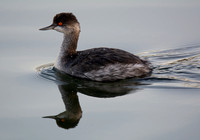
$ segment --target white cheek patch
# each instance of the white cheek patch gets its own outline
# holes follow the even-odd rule
[[[62,32],[63,34],[64,30],[61,26],[57,26],[53,29],[59,32]]]
[[[79,24],[75,23],[77,24],[68,25],[64,26],[57,26],[53,29],[55,30],[62,33],[67,34],[69,34],[75,31],[76,32],[80,32],[80,28]]]

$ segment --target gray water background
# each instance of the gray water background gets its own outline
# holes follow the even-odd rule
[[[77,17],[81,24],[81,32],[78,49],[82,50],[90,48],[103,46],[123,49],[132,53],[137,54],[179,48],[183,48],[200,44],[200,2],[196,0],[172,1],[138,1],[83,1],[28,1],[21,0],[17,1],[1,1],[0,4],[0,63],[1,67],[0,74],[1,79],[0,108],[0,136],[2,140],[49,139],[117,139],[157,140],[185,139],[198,140],[200,136],[199,132],[200,126],[200,96],[198,88],[169,88],[162,88],[158,86],[157,88],[141,88],[132,94],[108,99],[96,98],[81,94],[77,94],[83,111],[83,116],[76,128],[67,130],[57,127],[54,121],[41,118],[44,116],[58,114],[64,110],[64,106],[59,92],[57,86],[54,82],[39,77],[35,68],[43,64],[54,62],[59,50],[62,39],[62,34],[51,31],[47,32],[41,32],[37,30],[44,26],[51,24],[53,16],[60,12],[73,12]]]

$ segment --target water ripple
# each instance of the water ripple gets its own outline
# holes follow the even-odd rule
[[[123,82],[122,86],[127,87],[132,87],[136,85],[138,86],[138,85],[142,87],[143,88],[200,88],[200,46],[190,46],[192,47],[187,47],[183,48],[166,50],[162,51],[153,52],[149,52],[139,55],[142,57],[149,60],[152,64],[154,68],[152,76],[147,78],[139,79],[134,79],[122,80]],[[49,64],[43,65],[37,68],[37,70],[42,77],[52,80],[59,84],[64,83],[71,81],[75,81],[76,82],[81,80],[73,77],[64,75],[60,73],[53,68],[53,63]],[[109,83],[104,83],[104,87],[107,84]],[[89,82],[91,85],[92,81]],[[92,82],[94,83],[99,83],[97,82]],[[116,82],[112,82],[116,84],[117,86]],[[80,82],[79,85],[81,85]],[[78,80],[73,80],[76,79]],[[106,87],[109,88],[111,87]]]

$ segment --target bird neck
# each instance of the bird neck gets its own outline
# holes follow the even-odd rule
[[[75,26],[73,28],[69,28],[66,32],[64,32],[63,40],[60,51],[59,55],[58,55],[56,63],[55,62],[55,67],[61,70],[62,70],[64,66],[67,61],[67,58],[70,56],[74,56],[72,55],[76,54],[76,51],[79,37],[80,29],[79,25]]]
[[[73,30],[75,31],[67,32],[69,33],[64,33],[63,40],[61,47],[60,53],[63,54],[68,55],[72,55],[76,53],[77,46],[78,42],[79,35],[79,31]]]

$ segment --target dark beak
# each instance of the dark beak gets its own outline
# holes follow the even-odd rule
[[[53,119],[57,119],[57,116],[46,116],[41,118],[48,118]]]
[[[53,24],[52,25],[39,29],[40,30],[44,30],[42,31],[46,30],[50,30],[54,29],[57,25]]]

